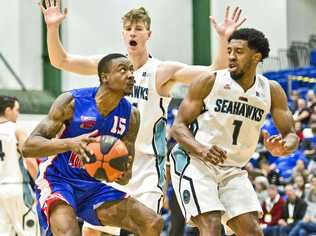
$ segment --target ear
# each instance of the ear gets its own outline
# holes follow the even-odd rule
[[[262,58],[262,57],[261,53],[258,52],[254,54],[254,59],[256,62],[257,63],[261,62]]]
[[[151,37],[152,31],[149,30],[148,33],[148,39]]]
[[[108,79],[108,74],[104,72],[101,72],[100,76],[102,77],[100,78],[102,82],[102,83],[106,83]]]

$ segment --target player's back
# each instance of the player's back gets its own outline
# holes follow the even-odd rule
[[[21,172],[19,167],[19,163],[20,155],[17,149],[16,128],[16,124],[10,121],[6,121],[8,122],[0,123],[0,189],[4,188],[0,192],[5,192],[3,191],[9,192],[9,186],[19,184],[21,184],[23,180]]]
[[[228,158],[223,164],[227,166],[237,166],[241,167],[245,165],[255,150],[257,144],[259,139],[260,131],[266,116],[270,111],[271,97],[270,92],[270,88],[268,79],[260,75],[256,75],[256,80],[252,87],[245,91],[235,80],[231,78],[230,74],[227,70],[217,71],[216,79],[212,90],[205,100],[205,112],[198,117],[198,130],[196,136],[197,140],[206,145],[215,144],[227,151]]]

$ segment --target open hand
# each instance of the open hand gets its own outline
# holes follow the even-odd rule
[[[39,3],[39,5],[44,16],[44,18],[48,28],[53,27],[58,27],[62,22],[66,16],[67,14],[67,8],[64,9],[64,13],[62,13],[60,8],[61,0],[45,0],[46,10],[45,8],[43,4],[44,3]]]
[[[269,133],[266,131],[262,131],[263,138],[266,149],[274,156],[285,156],[291,154],[296,148],[298,143],[289,141],[281,137],[283,136],[279,135],[281,134],[269,136]]]
[[[213,27],[220,37],[224,37],[227,39],[229,38],[234,31],[246,21],[246,17],[241,20],[239,20],[241,13],[242,10],[238,7],[235,8],[233,13],[231,17],[229,15],[230,6],[227,6],[225,11],[225,15],[223,23],[219,24],[215,21],[217,20],[212,16],[210,16],[210,19]]]

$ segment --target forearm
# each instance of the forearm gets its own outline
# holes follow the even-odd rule
[[[219,70],[224,69],[228,67],[228,51],[227,53],[228,42],[227,38],[223,36],[216,36],[220,38],[218,38],[218,50],[211,66],[210,66],[212,70]]]
[[[53,26],[55,27],[51,27],[47,28],[47,43],[49,56],[51,64],[55,67],[59,69],[63,69],[63,65],[66,60],[67,56],[67,54],[61,43],[59,35],[59,26],[57,27]]]
[[[30,157],[39,158],[48,156],[52,156],[61,153],[66,152],[71,150],[69,143],[69,139],[48,139],[38,136],[33,136],[26,141],[22,149],[23,156],[26,157]]]
[[[178,143],[183,146],[186,151],[194,155],[200,155],[199,148],[203,145],[196,141],[196,140],[189,129],[188,128],[185,124],[181,123],[177,123],[179,124],[174,124],[171,130],[171,135],[177,142]]]

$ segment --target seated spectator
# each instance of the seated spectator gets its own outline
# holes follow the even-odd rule
[[[316,124],[316,103],[314,103],[311,107],[311,112],[310,121],[310,125],[315,124]]]
[[[270,185],[268,188],[267,193],[268,191],[268,196],[262,204],[263,216],[260,220],[260,223],[263,228],[272,226],[277,225],[279,220],[281,219],[283,211],[283,207],[285,203],[285,201],[280,196],[276,185]]]
[[[263,176],[257,176],[254,181],[255,189],[258,198],[261,205],[262,205],[265,200],[268,196],[267,189],[269,185],[267,178]]]
[[[303,176],[303,177],[305,181],[305,183],[307,179],[309,174],[306,168],[305,167],[304,161],[300,159],[296,161],[296,165],[293,170],[292,176],[293,180],[294,180],[296,176]]]
[[[307,204],[303,199],[299,198],[296,194],[296,192],[292,185],[288,185],[285,187],[285,191],[287,196],[287,200],[282,210],[282,217],[278,222],[278,226],[276,226],[268,227],[264,229],[264,235],[267,236],[272,236],[276,235],[281,236],[287,236],[289,233],[300,220],[302,220],[306,212]]]
[[[313,89],[309,89],[306,94],[307,107],[311,108],[312,105],[316,104],[316,97],[314,92]]]
[[[306,106],[306,103],[304,99],[300,98],[298,100],[298,108],[295,112],[293,116],[295,122],[301,122],[302,124],[302,128],[304,128],[308,126],[311,113],[310,109]]]
[[[296,176],[295,176],[293,185],[296,190],[297,196],[301,198],[305,198],[305,185],[306,181],[303,176],[299,175],[298,175]]]
[[[316,233],[316,176],[313,176],[311,180],[311,184],[310,188],[306,190],[306,195],[305,199],[307,203],[307,210],[303,220],[297,223],[294,228],[290,231],[289,236],[307,236],[312,233]]]
[[[293,90],[290,96],[289,107],[289,108],[291,111],[293,115],[298,108],[298,100],[300,97],[300,95],[298,91],[297,90]]]

